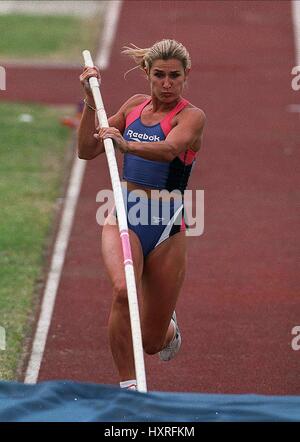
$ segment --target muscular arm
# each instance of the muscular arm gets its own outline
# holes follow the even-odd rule
[[[181,153],[186,150],[187,147],[192,147],[196,150],[199,150],[201,142],[203,130],[205,122],[205,113],[199,109],[189,109],[185,116],[181,118],[177,125],[171,130],[164,141],[158,142],[127,142],[127,150],[128,152],[146,159],[155,161],[170,162]]]
[[[95,112],[91,109],[85,106],[80,124],[78,131],[78,158],[89,160],[94,158],[105,151],[103,141],[98,140],[94,137],[95,129]],[[121,131],[124,129],[123,115],[118,112],[118,113],[110,117],[108,121],[110,127],[115,127]]]
[[[94,138],[94,135],[96,131],[96,127],[95,112],[87,106],[85,105],[78,131],[78,158],[89,160],[94,158],[105,151],[103,140]],[[126,115],[130,110],[132,108],[144,100],[146,96],[138,94],[132,97],[124,103],[116,114],[108,118],[109,127],[117,128],[122,134],[125,128]],[[93,108],[95,103],[90,103]]]

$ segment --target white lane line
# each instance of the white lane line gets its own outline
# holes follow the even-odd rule
[[[45,348],[59,284],[73,222],[76,207],[86,166],[86,160],[80,160],[76,155],[72,169],[61,220],[57,237],[55,242],[53,254],[42,301],[41,312],[39,318],[24,382],[30,384],[37,382],[41,364]],[[111,7],[106,11],[104,28],[103,33],[109,32],[109,38],[104,36],[102,41],[109,41],[109,46],[104,48],[104,56],[100,50],[100,57],[108,64],[109,57],[117,27],[118,19],[116,12],[119,14],[121,10],[121,1],[115,2],[115,4],[114,20],[111,19]]]
[[[100,49],[98,53],[95,58],[95,63],[99,68],[104,70],[108,67],[110,55],[115,36],[122,5],[122,0],[110,0],[108,3],[106,13],[104,27],[99,46]]]
[[[75,157],[68,188],[66,198],[58,233],[55,244],[49,273],[47,278],[40,315],[34,340],[31,355],[27,369],[24,383],[36,383],[38,378],[40,367],[44,352],[49,329],[52,317],[57,291],[63,267],[66,252],[72,227],[74,215],[80,191],[86,165],[86,161]]]
[[[297,66],[299,66],[300,64],[300,0],[292,0],[291,4],[292,12],[292,17],[294,33],[295,53],[295,61]]]

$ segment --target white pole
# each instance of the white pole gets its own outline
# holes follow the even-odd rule
[[[111,179],[115,202],[121,241],[122,245],[126,280],[132,336],[134,357],[137,386],[138,391],[143,392],[147,392],[143,350],[140,321],[134,272],[128,228],[127,219],[117,164],[114,149],[113,143],[111,139],[104,139],[104,145]],[[95,104],[100,127],[109,127],[107,118],[100,91],[98,80],[96,77],[90,77],[89,81]],[[86,67],[94,67],[90,52],[87,49],[82,52]]]

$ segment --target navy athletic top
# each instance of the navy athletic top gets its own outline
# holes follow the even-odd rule
[[[178,190],[183,193],[187,186],[189,177],[195,160],[196,152],[189,148],[187,149],[170,162],[163,162],[150,160],[128,153],[124,153],[123,174],[123,179],[127,181],[142,185],[147,188],[152,188],[160,190],[166,189],[167,191]],[[183,99],[164,117],[162,121],[154,125],[144,125],[141,121],[141,114],[143,109],[152,99],[148,99],[136,107],[129,113],[126,119],[126,126],[123,135],[124,139],[128,141],[141,142],[157,142],[165,140],[172,128],[171,123],[173,117],[189,104],[187,100]]]

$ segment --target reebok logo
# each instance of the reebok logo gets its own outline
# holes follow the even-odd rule
[[[144,133],[133,132],[133,130],[129,129],[126,134],[129,137],[133,140],[136,141],[141,141],[156,142],[160,141],[160,137],[156,135],[150,135],[150,136]]]
[[[164,221],[165,219],[165,218],[154,216],[152,216],[153,224],[157,224],[158,225],[160,221]]]

